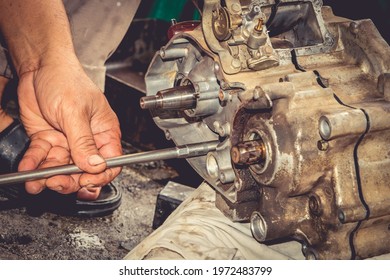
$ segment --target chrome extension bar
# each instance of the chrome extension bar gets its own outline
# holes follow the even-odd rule
[[[111,168],[133,164],[153,161],[180,158],[187,158],[201,156],[205,155],[209,152],[215,150],[219,142],[216,141],[202,143],[185,145],[170,148],[124,155],[106,159],[107,168]],[[66,175],[84,172],[75,165],[65,165],[63,166],[54,167],[29,171],[25,171],[0,175],[0,185],[5,185],[19,183],[41,179],[48,178],[57,175]]]

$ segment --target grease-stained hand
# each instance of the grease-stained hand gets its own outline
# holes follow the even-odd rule
[[[18,95],[21,119],[31,140],[30,145],[19,165],[19,171],[43,168],[73,163],[86,172],[79,174],[54,176],[50,178],[25,183],[27,192],[34,194],[39,193],[46,187],[64,194],[78,191],[78,198],[88,200],[93,200],[97,198],[100,192],[100,188],[114,179],[120,172],[120,168],[106,168],[105,158],[117,156],[122,154],[120,139],[121,137],[118,119],[108,103],[104,95],[87,76],[78,61],[63,61],[59,63],[50,63],[41,65],[35,70],[24,73],[19,77]]]

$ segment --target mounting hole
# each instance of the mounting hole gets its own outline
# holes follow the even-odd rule
[[[261,242],[265,241],[267,236],[267,226],[266,222],[261,214],[257,212],[253,212],[251,217],[251,221],[250,225],[251,231],[255,239]]]
[[[322,116],[319,121],[319,132],[321,136],[324,140],[329,140],[331,137],[332,130],[331,127],[329,120],[324,116]]]

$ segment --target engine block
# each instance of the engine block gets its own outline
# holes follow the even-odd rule
[[[216,151],[204,156],[188,160],[194,169],[215,188],[217,194],[216,205],[228,218],[238,222],[250,222],[253,235],[260,243],[292,237],[302,243],[302,251],[307,259],[343,259],[366,258],[390,252],[390,48],[370,20],[353,21],[335,16],[330,7],[323,6],[321,0],[224,0],[205,0],[201,24],[194,30],[177,34],[155,56],[146,75],[147,96],[141,99],[141,106],[151,111],[156,123],[176,145],[196,143],[216,140],[220,142]]]

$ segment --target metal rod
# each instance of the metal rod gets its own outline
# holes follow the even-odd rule
[[[213,141],[209,142],[185,145],[159,150],[130,154],[106,159],[107,168],[110,168],[151,161],[172,159],[177,158],[187,158],[205,155],[209,152],[215,150],[219,142],[217,141]],[[66,175],[84,172],[75,165],[65,165],[61,166],[29,171],[25,171],[0,175],[0,186],[3,185],[19,183],[41,179],[43,179],[58,175]]]

